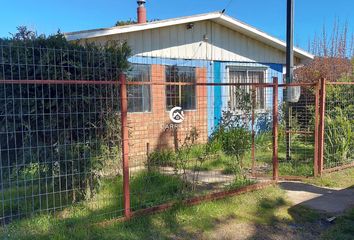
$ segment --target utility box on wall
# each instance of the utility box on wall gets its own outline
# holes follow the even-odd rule
[[[289,88],[288,86],[286,90],[285,88],[284,94],[286,97],[286,101],[288,102],[295,103],[299,101],[301,93],[301,87],[299,86],[290,86]]]

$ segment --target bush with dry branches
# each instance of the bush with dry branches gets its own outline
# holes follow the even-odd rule
[[[303,66],[295,70],[295,77],[298,82],[314,82],[323,77],[330,81],[337,81],[341,78],[346,78],[353,79],[354,48],[354,34],[349,34],[348,22],[341,25],[339,21],[335,20],[330,34],[327,33],[325,25],[321,34],[314,37],[313,40],[309,41],[308,50],[315,55],[315,59]]]

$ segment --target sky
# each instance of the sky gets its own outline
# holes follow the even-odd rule
[[[136,9],[137,5],[135,0],[51,0],[2,0],[0,19],[0,37],[10,37],[9,33],[16,33],[16,26],[25,25],[38,33],[53,34],[59,29],[63,32],[83,30],[113,26],[117,20],[123,20],[136,19]],[[227,5],[226,14],[244,22],[285,41],[286,31],[286,0],[147,0],[147,9],[148,19],[164,19],[223,10]],[[348,22],[349,29],[354,30],[354,0],[295,0],[295,30],[294,39],[295,45],[307,49],[308,40],[321,32],[324,25],[329,29],[333,24],[334,20],[338,19],[341,23]]]

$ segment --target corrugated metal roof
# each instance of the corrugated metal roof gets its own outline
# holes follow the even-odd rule
[[[286,51],[286,43],[283,41],[268,34],[249,25],[231,17],[221,13],[222,12],[213,12],[209,13],[196,15],[169,19],[158,21],[149,22],[141,24],[134,24],[130,25],[120,26],[109,28],[104,28],[81,31],[64,33],[66,37],[69,41],[73,40],[86,39],[105,36],[126,33],[146,30],[182,24],[207,20],[211,20],[243,34],[254,39],[255,39],[282,51]],[[315,57],[313,55],[299,48],[294,48],[295,55],[300,58],[308,59],[312,59]]]

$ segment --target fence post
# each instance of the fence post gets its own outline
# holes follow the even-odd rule
[[[323,171],[324,165],[324,145],[325,117],[325,111],[326,91],[326,80],[323,78],[321,78],[320,83],[321,86],[320,91],[320,99],[319,118],[320,116],[319,123],[319,129],[318,152],[318,172],[321,177]]]
[[[320,119],[319,112],[320,105],[319,107],[320,101],[320,89],[321,87],[320,82],[319,80],[316,84],[315,89],[315,105],[314,103],[315,109],[315,113],[314,140],[314,176],[317,177],[319,172],[319,128],[319,123]]]
[[[252,101],[252,113],[251,120],[252,128],[251,126],[252,134],[252,144],[251,149],[252,167],[252,176],[255,177],[256,177],[255,164],[255,132],[254,127],[255,121],[255,117],[256,99],[255,101],[256,90],[254,86],[252,84],[252,95],[251,93]]]
[[[277,77],[273,77],[273,125],[273,180],[278,180],[279,176],[279,171],[278,152],[278,79]]]
[[[120,91],[121,103],[121,123],[122,145],[122,154],[123,162],[122,160],[123,168],[123,193],[124,215],[127,219],[131,217],[130,202],[130,191],[129,186],[130,188],[129,177],[129,147],[128,130],[127,115],[128,109],[127,96],[126,75],[122,73],[119,76],[119,81],[121,85]]]

